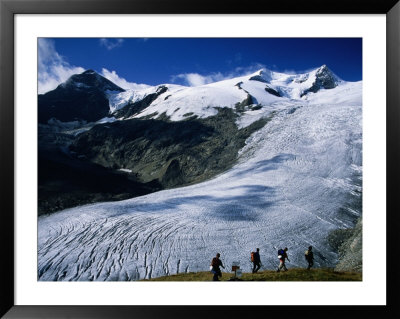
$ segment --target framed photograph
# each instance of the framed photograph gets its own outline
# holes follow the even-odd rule
[[[309,312],[330,312],[345,317],[372,313],[390,318],[400,314],[395,301],[395,263],[391,261],[396,241],[396,192],[399,122],[399,25],[400,5],[395,1],[350,1],[342,6],[333,0],[322,3],[290,1],[286,4],[249,2],[245,8],[237,3],[228,7],[221,2],[192,4],[181,1],[16,1],[1,1],[0,151],[3,230],[1,315],[6,318],[29,317],[157,318],[162,317],[246,316],[250,311],[279,315],[284,305],[288,315],[307,316]]]

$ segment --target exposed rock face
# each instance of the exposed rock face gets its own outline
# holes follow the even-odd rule
[[[161,185],[156,182],[144,183],[139,182],[133,175],[105,168],[101,166],[76,158],[70,158],[56,148],[51,149],[40,149],[39,155],[38,176],[38,215],[49,214],[64,209],[80,205],[102,201],[108,201],[121,200],[154,192],[161,189]]]
[[[168,90],[168,88],[164,86],[159,86],[156,92],[157,93],[150,94],[146,96],[141,100],[133,103],[130,103],[121,109],[117,111],[113,114],[115,118],[121,119],[125,119],[130,117],[140,112],[149,106],[158,96],[162,94]],[[170,96],[168,96],[164,99],[166,99]]]
[[[235,104],[235,110],[240,113],[245,112],[247,108],[253,104],[257,104],[257,100],[246,90],[242,88],[242,86],[243,82],[240,82],[235,85],[236,86],[237,86],[239,90],[242,90],[247,93],[247,97],[242,101]]]
[[[84,157],[90,162],[106,167],[116,169],[123,167],[130,170],[143,183],[157,181],[165,188],[177,187],[206,180],[229,168],[236,162],[238,150],[245,146],[245,140],[255,131],[261,128],[268,120],[262,119],[243,129],[238,129],[235,123],[237,116],[232,109],[220,108],[217,116],[200,119],[194,117],[178,122],[156,119],[134,119],[109,123],[105,125],[97,125],[87,132],[80,134],[71,146],[71,150],[79,156]]]
[[[337,271],[353,271],[362,272],[362,219],[360,218],[355,227],[352,231],[348,239],[343,242],[338,251],[339,255],[339,261],[335,269]]]
[[[316,93],[317,92],[321,89],[332,89],[336,87],[337,85],[337,80],[335,76],[329,69],[326,65],[323,65],[316,73],[316,79],[310,88],[304,91],[301,96],[303,96],[310,92]]]
[[[162,178],[162,184],[166,187],[172,187],[176,185],[179,185],[184,183],[184,177],[181,169],[180,164],[178,159],[173,159],[175,160],[172,160]]]
[[[268,83],[268,81],[263,77],[264,73],[264,72],[261,71],[259,75],[255,75],[249,78],[249,80],[254,81],[256,81],[264,83]],[[269,93],[278,97],[281,97],[281,95],[279,92],[272,88],[267,85],[265,88],[265,91]]]
[[[265,83],[269,83],[261,76],[261,73],[260,75],[256,75],[249,78],[249,80],[257,81]]]
[[[308,80],[309,76],[309,74],[305,74],[300,77],[294,80],[295,83],[302,83]]]
[[[134,174],[128,174],[123,171],[106,168],[88,161],[72,154],[67,151],[68,147],[75,139],[74,135],[64,133],[65,127],[61,125],[39,125],[38,132],[38,215],[49,214],[63,209],[95,202],[120,200],[143,195],[154,192],[161,189],[161,185],[157,182],[151,183],[140,183]],[[79,123],[73,123],[69,126],[79,125]]]
[[[266,86],[265,91],[269,93],[278,97],[281,97],[281,94],[277,91],[268,86]]]
[[[236,111],[238,112],[242,112],[246,111],[246,107],[247,107],[255,103],[254,98],[248,93],[247,92],[247,97],[242,102],[238,103],[236,103],[235,108]]]
[[[109,115],[109,101],[106,95],[106,91],[113,91],[122,92],[124,90],[110,81],[90,69],[85,72],[71,76],[67,81],[60,85],[54,90],[38,96],[38,111],[39,123],[46,123],[50,118],[55,118],[63,122],[68,122],[78,120],[84,120],[90,122],[96,121]]]

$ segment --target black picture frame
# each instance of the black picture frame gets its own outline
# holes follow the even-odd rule
[[[0,313],[5,318],[166,318],[179,317],[196,318],[223,317],[247,317],[253,314],[267,316],[282,315],[282,308],[277,306],[29,306],[15,305],[14,270],[14,149],[14,20],[15,14],[130,14],[310,14],[385,14],[387,21],[387,106],[386,110],[387,136],[386,144],[387,148],[387,195],[386,199],[387,235],[387,254],[391,259],[387,259],[387,278],[381,278],[387,282],[387,306],[291,306],[284,308],[285,316],[308,317],[317,315],[350,318],[361,316],[392,318],[400,317],[396,294],[399,283],[398,276],[395,276],[397,266],[395,244],[400,242],[397,229],[398,224],[398,203],[396,199],[399,176],[397,165],[399,161],[400,99],[399,79],[400,35],[400,3],[396,0],[327,0],[323,1],[313,0],[260,1],[248,0],[244,2],[209,1],[194,2],[179,0],[55,0],[50,1],[36,0],[0,0],[0,131],[0,213],[2,227],[0,233],[1,244],[0,283],[1,290]]]

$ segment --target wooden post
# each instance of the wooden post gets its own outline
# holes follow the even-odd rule
[[[236,272],[235,273],[233,279],[237,279],[237,270],[240,269],[239,262],[232,262],[232,271]]]

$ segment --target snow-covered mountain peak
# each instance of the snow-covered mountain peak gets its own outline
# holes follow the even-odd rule
[[[257,81],[266,83],[270,82],[272,78],[271,73],[271,71],[264,69],[262,69],[250,75],[249,80]]]
[[[267,77],[270,75],[271,71],[265,68],[262,68],[260,69],[255,72],[251,74],[250,73],[250,77],[254,76],[258,76]]]
[[[293,75],[285,73],[273,71],[266,68],[262,68],[250,75],[249,76],[249,80],[257,80],[263,82],[270,83],[274,81],[281,81],[286,82],[289,78],[293,77]]]
[[[93,70],[91,69],[89,69],[85,71],[81,74],[97,74],[98,75],[98,73],[97,73]]]
[[[126,90],[123,92],[116,92],[112,90],[107,91],[107,96],[109,100],[110,108],[110,114],[111,114],[130,104],[136,103],[137,102],[152,94],[157,94],[161,96],[165,99],[168,99],[171,94],[186,88],[188,87],[172,84],[162,84],[154,86],[150,86],[146,88],[138,90],[130,89]],[[166,93],[162,93],[163,90]]]
[[[87,70],[79,74],[72,75],[68,80],[57,86],[57,88],[44,94],[38,96],[39,122],[46,123],[49,119],[54,118],[62,122],[66,122],[78,120],[87,121],[96,121],[107,116],[109,112],[109,101],[106,94],[111,91],[118,93],[125,91],[123,89],[109,80],[92,70]]]
[[[316,70],[316,76],[319,77],[331,77],[334,81],[339,82],[343,81],[327,67],[328,66],[324,64]]]
[[[71,76],[68,80],[58,86],[60,88],[75,89],[79,90],[86,89],[94,89],[99,90],[103,92],[107,91],[112,91],[123,92],[123,89],[112,82],[91,69],[89,69],[79,74],[75,74]]]
[[[218,107],[227,107],[245,115],[254,108],[258,109],[266,107],[270,108],[277,104],[310,102],[323,93],[319,91],[333,89],[344,83],[325,64],[308,72],[296,74],[281,73],[262,68],[253,73],[193,87],[167,84],[150,87],[143,90],[130,90],[116,94],[111,91],[109,95],[110,105],[110,114],[128,105],[139,101],[151,94],[157,94],[147,107],[143,108],[135,114],[129,116],[138,118],[148,116],[155,118],[163,114],[175,121],[185,120],[188,116],[196,116],[202,118],[215,115]],[[351,86],[352,90],[358,91],[351,95],[351,104],[356,100],[361,102],[361,91],[358,86]],[[328,95],[335,99],[336,93],[332,91]],[[160,88],[164,88],[162,93]]]

